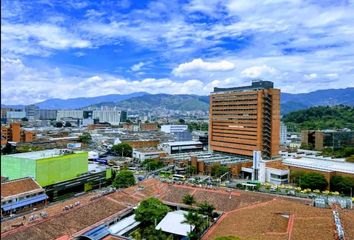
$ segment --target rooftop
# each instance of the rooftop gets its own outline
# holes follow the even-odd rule
[[[251,85],[249,86],[245,86],[229,88],[221,88],[215,87],[214,89],[214,93],[219,92],[228,92],[235,91],[237,92],[254,90],[265,89],[269,89],[274,87],[274,86],[273,82],[269,81],[265,81],[257,79],[255,80],[253,80]]]
[[[326,172],[340,172],[354,174],[354,163],[347,162],[342,159],[326,159],[318,157],[303,157],[301,158],[287,158],[283,160],[283,164],[290,166],[309,169],[321,171]]]
[[[189,145],[201,144],[203,144],[199,141],[177,141],[173,142],[166,142],[161,144],[166,145],[164,144],[172,146]]]
[[[198,161],[202,161],[206,163],[209,163],[218,162],[221,164],[226,164],[242,162],[247,162],[251,161],[251,159],[243,157],[241,157],[229,154],[213,153],[211,153],[207,151],[198,151],[200,152],[182,153],[178,153],[169,155],[169,157],[174,159],[178,161],[181,160],[185,160],[190,158],[191,157],[197,157]]]
[[[175,211],[167,213],[166,215],[160,222],[156,227],[157,230],[161,230],[164,232],[175,234],[181,236],[188,236],[188,232],[189,232],[191,228],[190,224],[182,223],[185,219],[184,214],[187,214],[187,212],[182,210],[177,210],[179,211]],[[192,225],[192,229],[194,228]]]
[[[21,178],[23,179],[18,179],[9,181],[2,183],[1,184],[1,197],[3,198],[20,194],[36,190],[42,190],[42,189],[36,181],[31,178]]]
[[[53,157],[60,156],[69,153],[75,153],[71,151],[64,149],[52,149],[48,150],[39,151],[29,152],[24,153],[10,154],[5,156],[20,158],[31,159],[35,160]]]

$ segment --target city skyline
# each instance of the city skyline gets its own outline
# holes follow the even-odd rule
[[[352,79],[354,71],[354,34],[353,17],[354,1],[348,1],[302,1],[294,0],[253,2],[247,1],[134,1],[104,1],[99,3],[95,1],[43,1],[29,3],[25,1],[2,1],[2,85],[3,89],[1,97],[4,104],[25,104],[38,102],[50,98],[67,98],[99,96],[109,94],[125,94],[136,92],[207,95],[216,87],[230,87],[248,84],[250,79],[257,78],[273,81],[276,87],[285,92],[296,93],[332,88],[354,87]]]

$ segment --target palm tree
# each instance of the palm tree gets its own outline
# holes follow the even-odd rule
[[[189,205],[193,205],[191,204],[195,203],[195,200],[193,196],[188,194],[187,194],[185,195],[184,195],[182,200],[184,204]]]
[[[204,220],[202,216],[196,212],[190,211],[186,214],[184,214],[184,216],[185,220],[181,223],[185,223],[190,225],[190,231],[188,234],[188,235],[191,239],[196,237],[196,235],[198,235],[199,230],[198,228],[202,226],[204,222]],[[194,225],[194,234],[192,228]]]
[[[215,208],[211,203],[210,205],[207,201],[203,201],[205,202],[199,204],[198,207],[199,207],[197,211],[198,211],[199,214],[205,215],[209,218],[207,219],[211,219],[213,215],[213,213],[215,209]]]

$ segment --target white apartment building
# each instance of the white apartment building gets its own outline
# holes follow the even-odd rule
[[[281,121],[280,128],[280,144],[282,145],[286,145],[287,143],[287,126],[282,122]]]
[[[188,130],[188,126],[186,125],[162,125],[161,127],[161,131],[167,133],[175,133],[184,132]]]
[[[100,123],[101,122],[107,122],[113,125],[119,125],[121,116],[121,111],[117,110],[92,110],[92,119],[98,119]],[[84,119],[84,110],[58,110],[57,115],[57,119],[55,120],[59,121],[65,118],[71,118]]]

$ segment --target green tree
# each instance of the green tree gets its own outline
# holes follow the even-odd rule
[[[229,168],[227,166],[223,166],[217,163],[216,163],[212,165],[211,170],[211,175],[217,177],[219,177],[229,171]]]
[[[79,137],[78,141],[83,143],[86,144],[90,143],[92,139],[91,135],[89,135],[91,134],[86,132],[84,133],[80,136]]]
[[[65,122],[65,127],[71,127],[73,125],[69,122]]]
[[[135,220],[141,222],[142,226],[148,226],[152,225],[155,226],[155,224],[159,223],[163,218],[170,210],[170,208],[162,203],[159,199],[155,198],[152,197],[142,201],[139,205],[137,209],[135,211]]]
[[[314,190],[317,189],[321,190],[325,190],[328,185],[328,183],[326,179],[322,174],[316,173],[306,173],[300,178],[299,182],[299,186],[304,189],[308,189],[307,188]]]
[[[16,147],[9,143],[6,143],[5,147],[1,150],[2,154],[11,154],[16,153]]]
[[[27,123],[28,119],[29,118],[24,117],[20,119],[22,120],[20,121],[26,121]]]
[[[337,191],[346,195],[350,195],[350,194],[354,189],[354,177],[335,176],[332,176],[331,179],[330,187],[331,191]]]
[[[122,156],[122,155],[126,157],[131,157],[132,155],[132,148],[129,144],[125,143],[121,143],[119,144],[113,145],[110,151],[114,154],[118,156]]]
[[[113,181],[113,186],[116,188],[125,188],[131,186],[135,184],[135,178],[133,172],[128,170],[120,170],[116,175]]]
[[[197,212],[200,214],[207,216],[210,220],[212,219],[215,208],[212,204],[210,204],[206,201],[203,202],[199,204],[198,203],[198,207]]]
[[[187,205],[193,205],[195,202],[195,200],[193,196],[189,194],[185,194],[183,197],[182,202]]]
[[[196,166],[188,165],[186,169],[186,172],[191,175],[193,175],[197,173],[197,167]]]
[[[162,161],[158,159],[145,159],[143,162],[143,167],[144,165],[145,169],[150,170],[150,171],[158,169],[163,167],[164,165]]]
[[[188,237],[190,237],[190,239],[198,239],[200,232],[200,230],[204,228],[205,222],[202,215],[201,215],[196,212],[190,211],[186,214],[184,214],[184,216],[185,220],[181,222],[184,223],[191,225],[190,226],[190,230],[188,234]],[[193,228],[194,226],[194,230]]]
[[[55,127],[60,128],[64,127],[63,126],[63,123],[61,122],[55,122]]]

